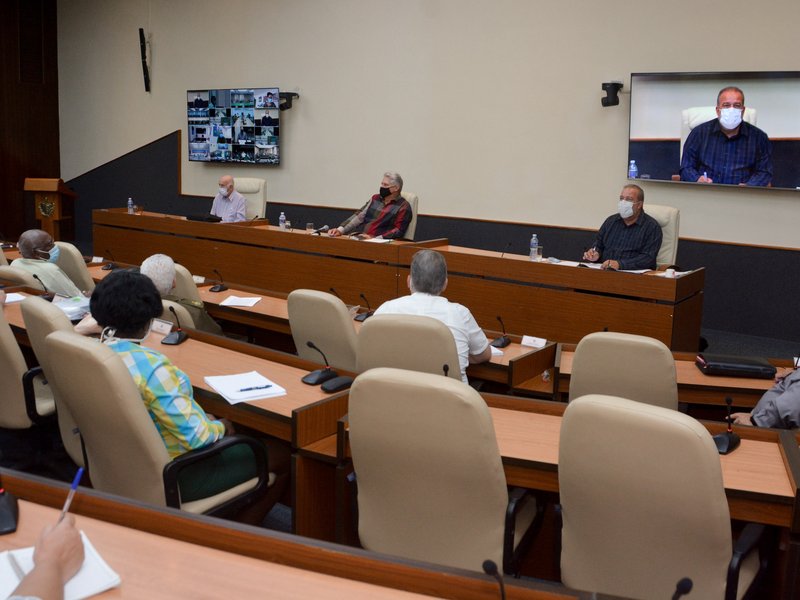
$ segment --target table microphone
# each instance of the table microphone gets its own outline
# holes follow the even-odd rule
[[[177,325],[177,329],[166,336],[162,339],[161,344],[170,345],[179,345],[188,339],[188,334],[182,330],[177,313],[172,305],[167,308],[175,317]]]
[[[301,381],[309,385],[318,385],[338,377],[338,373],[331,368],[325,355],[320,348],[315,345],[311,340],[306,342],[307,347],[314,349],[321,355],[325,364],[325,368],[312,371],[302,377]]]
[[[741,441],[739,435],[733,432],[731,413],[732,398],[727,396],[725,400],[727,407],[727,428],[726,432],[712,436],[719,453],[725,455],[739,447]]]
[[[355,321],[362,322],[373,315],[374,313],[366,297],[363,293],[358,294],[362,300],[363,299],[367,306],[367,312],[358,314],[354,318]]]
[[[512,245],[512,241],[509,241],[504,249],[501,253],[500,259],[501,258],[503,258],[504,254],[508,252],[510,249]]]
[[[330,229],[328,225],[323,225],[323,226],[313,231],[312,230],[312,235],[319,235],[323,232],[326,232]]]
[[[500,316],[496,316],[497,319],[501,325],[502,331],[502,336],[495,339],[491,342],[491,346],[498,348],[505,348],[511,343],[510,339],[506,334],[506,332],[502,318]]]
[[[41,297],[46,300],[52,302],[54,298],[54,294],[50,293],[46,286],[37,274],[33,273],[32,275],[39,283],[42,287],[45,293]]]
[[[693,585],[693,582],[690,578],[686,577],[681,579],[677,582],[676,589],[672,597],[672,600],[677,600],[681,597],[689,593],[692,589]]]
[[[442,370],[445,377],[448,377],[450,368],[448,364],[444,364],[442,367]]]
[[[225,285],[222,277],[220,273],[216,268],[211,270],[217,275],[219,279],[219,283],[211,287],[208,291],[216,293],[228,290],[227,286]]]
[[[498,568],[495,562],[491,560],[485,560],[482,564],[482,568],[485,573],[490,576],[494,577],[497,581],[499,585],[500,591],[500,596],[501,600],[505,600],[506,596],[505,593],[504,582],[502,576],[498,573]]]
[[[101,270],[108,271],[117,268],[117,265],[115,264],[113,255],[109,249],[106,249],[106,254],[108,254],[111,259],[111,262],[109,262],[102,267]]]
[[[329,290],[331,293],[341,300],[343,299],[341,297],[335,289],[334,287],[330,287]]]

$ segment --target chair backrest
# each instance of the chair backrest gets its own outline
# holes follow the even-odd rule
[[[682,110],[681,115],[681,131],[680,152],[679,156],[682,157],[685,141],[692,129],[701,124],[717,118],[715,106],[703,106],[701,107],[692,107]],[[753,125],[757,125],[757,112],[755,108],[746,107],[743,117],[744,121]]]
[[[403,237],[409,240],[414,240],[417,223],[418,211],[418,201],[419,203],[418,195],[413,192],[402,191],[401,196],[410,204],[412,211],[412,217],[407,229]]]
[[[76,432],[76,426],[75,421],[68,407],[64,404],[60,390],[52,377],[52,366],[61,358],[57,356],[52,357],[45,343],[46,337],[56,331],[73,332],[73,326],[63,311],[49,302],[39,297],[28,296],[22,301],[21,310],[29,341],[46,378],[50,384],[57,411],[59,429],[64,446],[71,459],[77,464],[83,465],[83,455],[79,436]]]
[[[7,321],[4,311],[0,307],[0,380],[2,384],[0,388],[0,428],[15,429],[26,429],[32,426],[25,407],[22,378],[27,369],[26,363],[17,341]]]
[[[80,291],[90,291],[94,290],[95,284],[87,267],[84,259],[81,253],[74,245],[67,242],[59,241],[54,242],[60,249],[57,265],[73,282]]]
[[[267,203],[266,196],[266,180],[261,178],[243,178],[237,177],[235,180],[235,187],[237,191],[246,197],[246,216],[248,220],[255,218],[255,217],[264,218],[266,213],[266,207]]]
[[[431,317],[415,315],[381,314],[372,317],[365,321],[358,334],[357,349],[357,371],[360,373],[376,367],[391,367],[440,375],[444,374],[443,366],[448,365],[448,376],[461,381],[461,374],[459,358],[452,332],[444,323]]]
[[[651,204],[646,204],[644,209],[646,213],[654,218],[662,228],[662,242],[657,257],[656,261],[658,265],[673,265],[676,261],[678,247],[680,211],[676,208],[668,206]]]
[[[633,598],[669,598],[680,578],[689,577],[695,582],[691,595],[700,598],[724,598],[727,569],[732,553],[729,509],[724,490],[719,456],[710,434],[700,423],[685,414],[628,400],[606,396],[588,395],[571,402],[564,413],[559,442],[559,484],[563,518],[561,568],[562,580],[568,587]]]
[[[93,485],[96,489],[159,505],[166,505],[163,478],[163,467],[170,461],[166,448],[149,415],[136,385],[123,361],[113,350],[93,339],[83,337],[73,332],[53,332],[45,341],[48,352],[60,358],[51,365],[51,373],[80,430],[86,451],[89,474]],[[75,377],[74,373],[92,373],[91,377]]]
[[[8,264],[9,264],[4,252],[0,251],[0,266],[8,266]]]
[[[196,325],[190,312],[182,305],[173,301],[162,299],[163,310],[160,318],[172,322],[175,328],[182,327],[186,327],[196,329]],[[171,306],[175,313],[169,310]]]
[[[603,394],[621,397],[649,404],[677,410],[678,398],[675,361],[669,349],[660,341],[644,336],[613,332],[596,332],[583,337],[575,350],[572,367],[569,396],[570,401],[587,394]]]
[[[331,367],[356,372],[356,335],[352,317],[343,301],[329,293],[313,290],[299,289],[291,292],[287,299],[287,306],[291,331],[298,354],[302,358],[316,363],[325,364],[318,352],[307,346],[307,342],[311,341],[324,352]]]
[[[179,298],[202,302],[197,286],[193,279],[191,272],[187,268],[175,262],[175,285],[170,294]]]
[[[2,279],[13,282],[19,285],[24,285],[41,291],[42,286],[28,271],[10,266],[0,266],[0,279]]]
[[[480,395],[468,385],[440,376],[379,367],[359,375],[350,390],[349,407],[350,442],[358,489],[358,526],[361,543],[367,549],[415,559],[479,571],[484,560],[491,559],[501,566],[504,517],[508,501],[506,482],[490,412]]]

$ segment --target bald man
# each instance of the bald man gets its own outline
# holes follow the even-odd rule
[[[80,296],[81,292],[75,284],[57,265],[59,250],[50,234],[44,230],[27,230],[20,236],[17,246],[22,257],[11,262],[12,267],[22,269],[36,276],[48,291],[62,296],[71,297]]]
[[[221,218],[223,222],[237,222],[246,220],[246,198],[234,189],[234,180],[232,176],[228,175],[224,175],[218,180],[219,189],[217,194],[214,198],[210,214]]]

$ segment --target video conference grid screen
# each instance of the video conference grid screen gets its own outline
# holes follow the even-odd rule
[[[279,134],[280,105],[279,88],[241,88],[232,89],[191,90],[187,92],[187,108],[189,148],[189,161],[228,162],[273,165],[280,164]]]

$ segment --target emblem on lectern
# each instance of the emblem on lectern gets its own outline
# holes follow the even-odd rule
[[[54,214],[56,206],[54,202],[46,197],[40,201],[38,207],[41,214],[45,217],[50,217]]]

